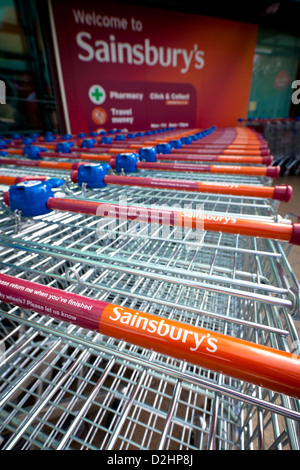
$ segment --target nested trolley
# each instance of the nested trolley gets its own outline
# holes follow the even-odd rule
[[[1,338],[0,433],[2,450],[26,449],[187,450],[212,449],[240,450],[257,449],[299,449],[299,427],[300,411],[298,398],[227,375],[114,337],[47,316],[31,308],[20,307],[21,294],[12,303],[1,302]],[[53,211],[45,215],[29,218],[13,212],[2,202],[0,242],[0,272],[19,281],[27,281],[141,312],[163,319],[180,322],[277,350],[298,354],[299,342],[296,325],[299,307],[299,284],[287,260],[291,245],[273,239],[229,233],[171,227],[65,211]],[[182,192],[151,188],[110,186],[97,190],[79,187],[66,179],[66,184],[56,190],[60,197],[112,202],[157,207],[164,203],[175,208],[184,208],[260,221],[281,223],[276,214],[276,204],[266,199]],[[186,174],[185,178],[195,179],[195,174]],[[55,175],[46,169],[45,176]]]

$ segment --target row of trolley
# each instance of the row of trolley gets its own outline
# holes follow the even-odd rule
[[[117,129],[89,134],[37,135],[4,137],[0,142],[0,303],[0,450],[159,450],[186,451],[209,450],[300,450],[300,367],[298,326],[299,312],[299,283],[289,263],[295,245],[300,245],[300,225],[296,214],[278,215],[278,206],[293,198],[293,187],[276,184],[280,171],[264,138],[256,131],[247,127],[219,128],[214,126],[207,129],[170,129],[128,132]]]

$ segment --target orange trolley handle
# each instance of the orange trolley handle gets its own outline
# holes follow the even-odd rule
[[[0,164],[12,166],[25,167],[30,167],[51,168],[65,170],[77,170],[79,166],[85,164],[79,161],[77,162],[70,162],[50,161],[23,159],[4,158],[0,158]]]
[[[0,273],[0,291],[1,301],[46,315],[59,321],[63,321],[152,350],[232,377],[244,381],[296,398],[300,398],[300,356],[247,341],[158,316],[79,295]]]
[[[106,184],[128,186],[148,187],[161,189],[205,193],[224,194],[228,195],[250,197],[271,199],[286,202],[290,201],[294,189],[289,185],[268,186],[256,185],[251,185],[235,183],[227,183],[207,181],[179,180],[175,179],[143,177],[112,175],[109,174],[104,176],[103,183]],[[70,178],[73,183],[78,183],[78,170],[73,170],[70,175]]]

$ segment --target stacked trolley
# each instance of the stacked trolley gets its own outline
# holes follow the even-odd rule
[[[4,144],[0,170],[2,189],[0,248],[1,341],[0,432],[2,450],[30,449],[176,450],[220,449],[225,450],[278,449],[299,449],[299,343],[296,326],[299,304],[299,285],[286,258],[294,242],[299,244],[299,225],[276,214],[278,200],[289,200],[291,188],[274,186],[273,179],[278,173],[275,167],[254,158],[265,153],[264,142],[252,131],[245,129],[210,129],[206,131],[188,131],[184,136],[173,130],[164,131],[157,136],[151,133],[126,136],[117,131],[106,142],[64,135],[57,145],[44,137],[35,143],[17,139]],[[193,155],[191,164],[184,155]],[[229,157],[217,161],[216,155]]]
[[[243,125],[247,126],[263,135],[267,141],[272,154],[276,162],[281,168],[281,175],[284,176],[291,174],[292,175],[298,175],[300,171],[299,146],[300,139],[299,127],[300,123],[298,117],[294,118],[282,118],[260,119],[240,120]]]

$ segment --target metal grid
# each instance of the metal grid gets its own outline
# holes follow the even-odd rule
[[[2,449],[147,449],[180,450],[213,449],[299,449],[299,401],[178,360],[15,307],[1,304],[1,348],[2,356],[0,396],[0,432]],[[32,220],[18,218],[3,206],[1,215],[0,252],[1,272],[160,316],[199,326],[287,351],[299,345],[294,321],[298,314],[299,285],[289,265],[284,245],[270,240],[228,234],[205,232],[194,242],[191,232],[179,233],[176,228],[169,229],[167,237],[163,227],[150,228],[146,224],[108,219],[101,221],[93,216],[55,212]],[[267,219],[276,217],[276,213],[269,201],[225,196],[168,192],[155,189],[110,187],[97,191],[87,191],[83,197],[116,201],[126,198],[128,203],[160,205],[165,198],[168,205],[203,205],[203,209]],[[82,197],[82,192],[70,184],[66,187],[74,197]]]
[[[85,188],[80,189],[77,184],[70,182],[70,174],[68,171],[29,167],[23,169],[17,168],[13,168],[13,172],[14,176],[33,175],[46,176],[50,178],[55,177],[65,179],[65,184],[64,191],[73,197],[84,197],[119,202],[125,202],[137,204],[152,205],[172,207],[179,207],[210,211],[225,213],[229,212],[241,216],[244,214],[248,217],[258,216],[277,218],[276,212],[278,205],[278,201],[266,200],[262,198],[244,197],[230,195],[226,196],[222,195],[205,193],[193,193],[186,191],[177,192],[172,190],[166,189],[121,186],[119,185],[109,185],[99,190],[89,191]],[[156,172],[145,170],[137,173],[128,173],[127,176],[153,177],[158,178],[210,182],[215,180],[216,176],[208,173],[198,174],[190,172]],[[270,186],[272,182],[271,178],[242,175],[234,174],[230,175],[222,174],[217,174],[218,182],[223,183],[261,185]],[[12,168],[0,167],[0,175],[11,175]],[[7,190],[7,187],[3,187],[3,191]]]

